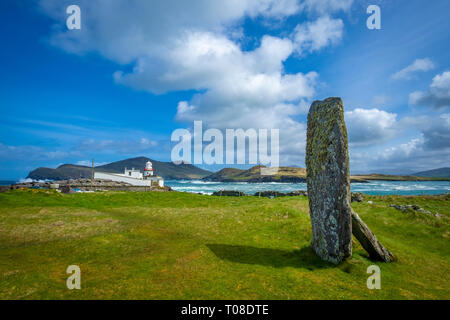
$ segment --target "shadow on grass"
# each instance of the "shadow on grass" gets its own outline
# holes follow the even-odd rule
[[[314,252],[310,247],[305,247],[299,250],[284,250],[278,249],[260,248],[249,246],[218,244],[207,244],[207,246],[218,258],[232,262],[255,265],[269,266],[277,268],[289,267],[298,268],[304,268],[310,270],[333,267],[332,264],[322,261]]]

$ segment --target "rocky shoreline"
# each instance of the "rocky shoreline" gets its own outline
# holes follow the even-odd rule
[[[442,218],[445,216],[436,212],[432,213],[431,211],[427,210],[424,209],[417,205],[400,205],[392,204],[388,206],[398,210],[405,213],[423,213],[429,215],[431,215],[437,218]]]
[[[260,176],[258,177],[254,177],[246,179],[227,178],[223,178],[213,177],[214,178],[207,177],[200,180],[210,182],[235,182],[258,183],[266,183],[270,182],[285,183],[306,183],[306,177],[288,176],[273,177],[271,176]],[[351,179],[351,183],[369,183],[369,180],[359,179]]]
[[[308,197],[308,192],[304,190],[297,190],[286,193],[281,192],[277,191],[270,191],[272,190],[266,191],[257,192],[252,195],[248,195],[242,191],[230,190],[221,190],[213,193],[212,196],[249,196],[253,196],[271,198],[291,196],[303,196]],[[364,202],[364,194],[357,192],[351,194],[351,202]]]
[[[150,187],[148,186],[136,186],[123,182],[119,182],[103,179],[93,179],[95,180],[81,178],[80,179],[57,180],[49,182],[48,181],[42,182],[29,182],[19,183],[8,186],[4,186],[0,187],[0,192],[18,189],[53,189],[63,193],[89,192],[96,191],[133,191],[137,192],[152,191],[173,191],[170,187],[166,186],[162,188],[155,186]]]

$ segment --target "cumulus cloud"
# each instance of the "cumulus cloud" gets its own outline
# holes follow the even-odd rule
[[[133,72],[126,74],[118,72],[114,75],[117,82],[137,88],[157,93],[176,90],[205,89],[213,90],[222,87],[226,90],[231,87],[238,90],[241,85],[245,86],[251,91],[264,83],[276,81],[275,77],[280,78],[278,85],[287,87],[292,84],[290,75],[282,77],[282,63],[289,57],[293,50],[292,42],[288,39],[266,36],[262,38],[260,46],[253,51],[243,52],[237,44],[222,35],[205,32],[197,32],[187,34],[178,40],[176,46],[161,57],[159,67],[152,68],[152,57],[143,57],[139,58]]]
[[[305,0],[301,3],[300,7],[305,10],[309,12],[316,12],[320,14],[324,14],[332,12],[341,11],[348,11],[351,7],[353,3],[353,0]]]
[[[397,159],[401,159],[408,158],[412,155],[413,152],[417,152],[423,149],[424,139],[422,134],[419,138],[415,138],[406,143],[401,144],[397,146],[388,148],[383,151],[380,155],[380,157],[386,160],[392,160],[393,158]]]
[[[425,128],[423,132],[425,140],[425,147],[427,150],[431,150],[450,149],[450,114],[444,114],[434,121],[432,126]]]
[[[175,46],[179,46],[178,39],[186,38],[185,33],[207,32],[224,34],[229,28],[234,26],[245,17],[255,18],[260,17],[282,18],[294,14],[299,10],[298,1],[292,0],[239,0],[217,1],[202,0],[182,1],[175,0],[157,1],[123,0],[110,1],[94,0],[81,0],[77,2],[83,10],[83,24],[82,29],[76,32],[68,32],[64,25],[55,26],[56,31],[52,37],[53,43],[71,52],[80,53],[96,51],[109,59],[122,63],[132,63],[139,57],[150,57],[154,59],[152,67],[158,67],[158,58],[162,57]],[[52,0],[40,0],[40,6],[44,12],[59,21],[65,21],[65,12],[61,8],[70,1]]]
[[[366,146],[379,143],[384,142],[393,137],[396,132],[398,123],[396,119],[397,115],[392,113],[377,109],[366,109],[358,108],[354,110],[345,112],[345,116],[350,144],[354,146]]]
[[[441,74],[436,75],[433,79],[428,92],[418,91],[411,93],[409,97],[409,104],[429,106],[437,109],[446,108],[450,106],[450,71],[446,71]]]
[[[315,21],[303,23],[296,26],[293,37],[295,46],[298,53],[310,52],[317,51],[329,45],[338,43],[342,39],[344,25],[342,19],[333,19],[328,16],[323,16]]]
[[[413,79],[415,73],[429,71],[435,68],[434,62],[429,59],[430,58],[425,58],[423,59],[416,59],[412,64],[397,72],[392,75],[391,78],[395,80],[409,80]]]
[[[373,150],[364,152],[357,148],[350,149],[351,166],[361,172],[376,171],[389,173],[398,172],[409,173],[405,170],[412,170],[412,172],[447,166],[450,160],[450,114],[444,114],[437,116],[406,117],[396,123],[403,130],[413,129],[421,132],[407,141],[386,148]]]
[[[285,72],[283,64],[294,52],[306,54],[336,43],[343,37],[343,20],[328,17],[334,12],[350,10],[353,0],[323,0],[317,1],[281,0],[232,0],[222,1],[194,0],[186,2],[174,0],[160,1],[117,0],[106,4],[99,0],[80,0],[79,4],[83,11],[83,27],[75,32],[69,32],[62,26],[55,26],[50,42],[69,52],[79,54],[95,52],[121,65],[113,75],[116,83],[159,94],[171,91],[198,90],[189,100],[178,102],[175,120],[186,123],[202,119],[207,127],[224,128],[279,128],[282,149],[286,145],[285,151],[303,150],[305,141],[305,125],[297,120],[296,116],[305,112],[305,106],[314,94],[319,75],[312,70],[290,74]],[[241,26],[245,18],[282,19],[304,11],[307,17],[312,14],[320,16],[314,21],[300,24],[286,37],[262,36],[253,50],[243,50],[239,42],[244,36]],[[57,21],[64,21],[61,1],[51,0],[40,0],[42,10]],[[127,151],[130,146],[107,140],[91,142],[86,140],[77,147],[84,150],[95,145],[99,148]]]
[[[103,5],[102,1],[80,1],[85,12],[84,27],[78,32],[68,32],[63,28],[52,35],[52,42],[70,52],[80,53],[94,51],[118,63],[135,65],[131,72],[117,71],[114,76],[117,82],[154,93],[162,93],[175,90],[206,89],[219,86],[224,82],[228,85],[236,80],[256,82],[277,76],[281,79],[282,63],[293,51],[292,40],[266,36],[261,39],[261,45],[252,52],[244,52],[229,36],[230,27],[232,31],[244,17],[270,16],[282,18],[296,13],[301,9],[299,1],[289,0],[280,1],[270,0],[247,1],[237,0],[213,2],[205,0],[188,1],[189,3],[169,1],[159,2],[127,1],[121,0]],[[45,12],[56,18],[61,6],[60,1],[50,0],[41,0],[41,6]],[[289,86],[291,79],[296,80],[295,75],[284,77],[279,83]]]
[[[377,153],[360,153],[356,152],[351,155],[351,164],[363,171],[371,170],[373,173],[380,169],[384,170],[388,169],[392,172],[403,172],[408,169],[414,172],[447,166],[450,160],[450,150],[447,148],[430,150],[426,148],[426,138],[422,134],[417,137],[393,147],[387,148]]]
[[[429,116],[424,116],[413,118],[406,118],[402,120],[402,125],[416,128],[420,130],[422,134],[423,140],[423,148],[426,150],[442,150],[446,149],[450,150],[450,114],[446,113],[438,116],[433,117]]]

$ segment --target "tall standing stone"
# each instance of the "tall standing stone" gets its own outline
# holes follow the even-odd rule
[[[309,110],[308,119],[306,157],[307,183],[312,229],[312,241],[311,246],[322,259],[337,264],[352,254],[352,221],[351,212],[348,146],[347,132],[344,120],[342,99],[338,98],[329,98],[323,101],[315,101]]]
[[[363,221],[351,208],[351,200],[347,133],[344,119],[342,99],[338,98],[329,98],[323,101],[317,101],[312,104],[308,116],[307,142],[306,153],[307,183],[312,230],[313,234],[311,246],[322,259],[334,263],[338,263],[352,255],[352,232],[372,259],[387,262],[395,261],[395,257],[381,244]]]

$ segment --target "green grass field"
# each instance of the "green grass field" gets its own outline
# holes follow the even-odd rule
[[[398,258],[397,262],[389,264],[371,262],[358,243],[354,241],[353,258],[337,266],[322,262],[309,248],[311,233],[307,197],[285,197],[274,199],[251,197],[216,197],[173,192],[136,193],[126,192],[89,193],[66,195],[51,192],[19,190],[0,194],[0,299],[450,299],[450,196],[399,197],[393,196],[367,198],[375,203],[354,203],[353,207],[379,238]],[[81,290],[68,290],[66,286],[66,267],[77,264],[81,269]],[[388,206],[392,204],[416,204],[428,210],[446,215],[441,219],[421,213],[404,213]],[[366,285],[368,265],[377,264],[381,269],[381,290],[369,290]]]

